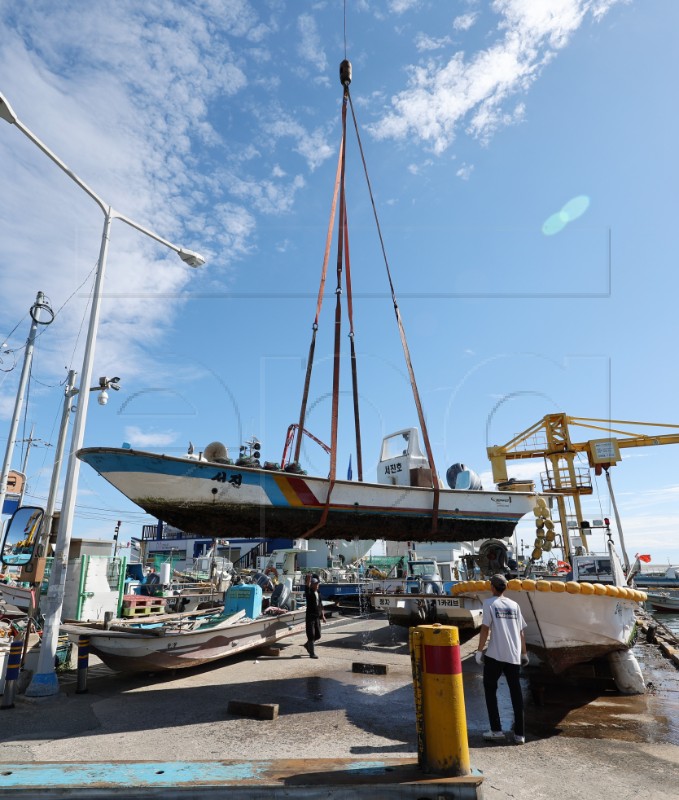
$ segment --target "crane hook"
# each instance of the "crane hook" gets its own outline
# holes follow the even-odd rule
[[[351,62],[345,58],[341,63],[339,68],[340,82],[345,88],[348,87],[351,82],[352,78],[352,69]]]

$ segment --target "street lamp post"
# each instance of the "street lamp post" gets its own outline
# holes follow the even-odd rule
[[[54,558],[47,596],[47,611],[41,646],[41,655],[38,667],[26,694],[32,696],[48,696],[58,693],[58,683],[54,669],[54,664],[64,592],[68,551],[75,508],[80,463],[76,454],[83,444],[89,397],[89,391],[81,391],[76,409],[63,495],[58,537],[64,545],[62,553]],[[206,262],[198,253],[178,246],[116,211],[104,201],[21,122],[5,98],[0,93],[0,118],[15,126],[89,196],[94,200],[104,214],[104,222],[94,284],[88,330],[81,373],[81,386],[89,387],[92,376],[96,338],[99,322],[102,290],[106,269],[111,223],[116,218],[175,252],[188,266],[197,267]]]

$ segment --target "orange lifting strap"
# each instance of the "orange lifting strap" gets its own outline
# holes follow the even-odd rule
[[[363,480],[358,391],[350,265],[348,226],[346,207],[345,184],[346,144],[346,123],[347,105],[351,108],[352,117],[385,265],[398,327],[425,448],[431,469],[433,494],[432,519],[432,533],[437,532],[440,491],[434,459],[399,307],[396,297],[362,145],[355,113],[349,90],[351,79],[351,63],[345,59],[340,66],[340,80],[344,89],[342,108],[342,133],[334,191],[315,316],[314,320],[295,450],[295,461],[299,461],[303,430],[315,349],[315,342],[327,275],[330,245],[339,193],[339,214],[337,244],[335,325],[330,456],[329,488],[321,518],[321,521],[303,536],[307,538],[326,525],[331,495],[336,479],[336,463],[340,382],[340,369],[341,301],[343,268],[347,267],[345,276],[350,333],[351,363],[357,456],[357,469],[359,482]]]

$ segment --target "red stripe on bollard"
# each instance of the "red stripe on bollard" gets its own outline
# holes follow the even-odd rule
[[[462,667],[459,646],[455,647],[424,645],[425,661],[424,671],[429,674],[450,675],[457,675],[462,673]]]

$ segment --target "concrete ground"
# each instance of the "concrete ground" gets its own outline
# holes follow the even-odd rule
[[[282,641],[282,653],[276,657],[245,653],[212,666],[153,675],[120,675],[95,662],[90,668],[87,694],[75,694],[75,672],[61,675],[59,697],[33,700],[18,694],[15,708],[0,713],[0,765],[46,762],[203,761],[281,759],[308,759],[310,771],[316,759],[417,759],[413,690],[406,629],[389,626],[383,617],[335,618],[324,627],[317,660],[309,659],[301,646],[305,636],[297,635]],[[623,697],[603,686],[525,681],[527,741],[523,746],[483,743],[482,732],[488,728],[479,667],[473,659],[476,637],[462,645],[463,677],[471,766],[484,774],[482,795],[485,799],[520,798],[524,800],[601,797],[622,800],[676,800],[679,793],[679,673],[649,645],[640,645],[639,658],[652,686],[643,697]],[[227,713],[231,700],[279,704],[279,714],[276,720],[254,720]],[[355,663],[387,665],[386,675],[353,673]],[[511,726],[511,711],[505,684],[501,684],[501,714],[506,728]],[[0,795],[12,795],[10,789],[3,790],[0,767]]]

